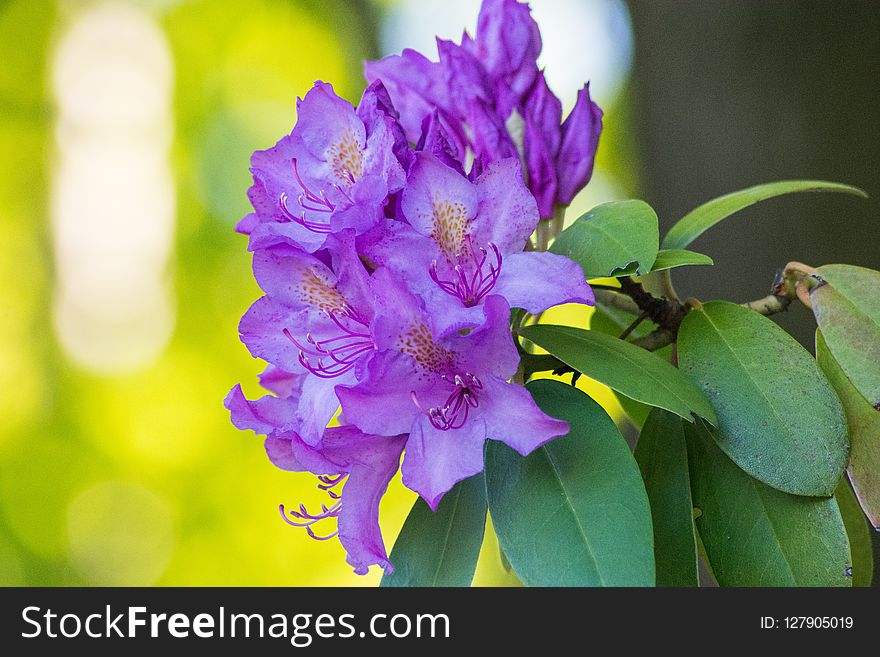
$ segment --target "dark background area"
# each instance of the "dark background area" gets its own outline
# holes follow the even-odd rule
[[[746,210],[703,235],[692,247],[715,258],[714,269],[686,268],[676,273],[680,293],[704,299],[717,298],[744,301],[767,294],[776,269],[792,259],[815,265],[842,262],[880,269],[880,224],[877,220],[880,182],[880,2],[855,1],[677,0],[630,1],[635,37],[633,132],[639,144],[643,195],[659,212],[662,232],[686,212],[712,197],[763,182],[796,178],[824,179],[849,183],[865,189],[872,198],[867,201],[839,194],[803,194],[775,199]],[[814,323],[807,310],[794,304],[786,316],[774,318],[812,350]]]
[[[792,259],[816,265],[841,262],[880,269],[880,5],[875,1],[657,0],[630,0],[636,50],[632,84],[634,99],[631,127],[640,150],[642,193],[659,213],[662,233],[689,210],[712,197],[759,183],[796,177],[847,182],[868,191],[870,201],[837,194],[803,194],[771,200],[746,210],[703,235],[692,247],[715,258],[713,269],[685,268],[675,273],[679,294],[703,299],[722,298],[740,302],[766,295],[776,270]],[[773,317],[807,347],[813,350],[815,324],[811,314],[796,302],[785,315]],[[880,535],[874,535],[875,553],[880,560]]]

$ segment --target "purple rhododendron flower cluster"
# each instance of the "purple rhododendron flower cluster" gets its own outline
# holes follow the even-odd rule
[[[366,65],[369,84],[356,108],[335,94],[331,85],[320,81],[297,103],[297,125],[271,149],[253,153],[250,198],[254,211],[239,222],[238,231],[248,235],[255,277],[265,295],[255,302],[240,321],[241,338],[253,356],[269,363],[259,381],[272,394],[250,401],[236,385],[225,400],[235,426],[264,435],[267,455],[278,468],[314,473],[331,500],[318,510],[280,508],[285,520],[321,540],[338,535],[356,572],[363,575],[372,564],[391,570],[378,522],[379,501],[400,466],[403,482],[435,509],[445,493],[461,480],[482,471],[485,440],[500,440],[524,455],[567,430],[567,424],[543,413],[524,387],[512,382],[521,360],[510,329],[511,307],[537,313],[564,302],[594,303],[580,265],[553,253],[524,250],[546,209],[566,205],[590,177],[602,116],[584,89],[572,114],[562,123],[560,102],[551,94],[535,62],[542,43],[527,6],[512,0],[485,0],[474,40],[465,34],[461,45],[440,41],[441,62],[434,63],[411,51]],[[317,525],[335,520],[339,529],[327,535]]]

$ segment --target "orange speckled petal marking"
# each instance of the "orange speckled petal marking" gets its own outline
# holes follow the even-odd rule
[[[362,147],[352,130],[347,130],[339,141],[328,149],[328,158],[337,183],[342,186],[349,187],[359,180],[363,173],[364,158]]]
[[[432,236],[446,256],[451,260],[463,254],[465,243],[465,239],[469,233],[469,222],[467,209],[461,202],[451,202],[440,198],[436,193],[433,205],[433,217],[434,225]]]
[[[299,292],[301,301],[326,312],[332,312],[341,313],[346,307],[347,303],[345,298],[328,279],[326,275],[314,268],[310,268],[303,271],[300,279]]]
[[[454,355],[443,347],[435,342],[427,325],[423,323],[413,325],[408,331],[399,337],[396,346],[400,352],[413,357],[421,368],[436,374],[442,374],[452,367],[454,360]]]

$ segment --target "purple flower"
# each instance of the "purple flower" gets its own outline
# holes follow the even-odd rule
[[[484,0],[480,13],[475,39],[464,33],[461,45],[438,39],[439,62],[433,62],[411,50],[364,65],[367,80],[384,82],[391,98],[400,111],[400,120],[410,142],[418,142],[425,119],[435,112],[464,164],[468,150],[477,162],[487,163],[513,156],[522,158],[528,187],[537,200],[541,218],[551,218],[556,206],[566,206],[590,179],[601,126],[601,110],[590,100],[587,88],[580,92],[575,109],[562,125],[561,104],[549,89],[536,61],[542,46],[540,34],[527,5],[513,0]]]
[[[368,434],[394,436],[408,433],[402,470],[404,485],[420,494],[433,510],[454,483],[483,470],[483,445],[488,438],[501,441],[525,455],[552,438],[567,433],[567,424],[543,414],[523,387],[507,382],[517,369],[519,357],[509,330],[509,305],[499,296],[489,296],[484,303],[486,323],[464,335],[455,331],[440,338],[430,331],[432,308],[426,306],[397,281],[389,270],[382,268],[374,274],[377,299],[373,331],[378,351],[367,363],[364,379],[352,386],[338,386],[337,391],[346,421]]]
[[[378,522],[379,502],[398,467],[405,440],[404,436],[389,437],[368,435],[351,426],[341,426],[327,429],[319,447],[307,445],[298,434],[299,415],[296,404],[288,399],[270,396],[251,401],[245,398],[239,386],[234,386],[223,403],[230,412],[233,424],[244,431],[249,429],[266,436],[265,449],[272,463],[281,469],[299,472],[308,471],[319,475],[319,488],[326,491],[331,499],[316,512],[311,512],[303,505],[293,510],[285,510],[283,505],[278,508],[288,524],[304,528],[313,539],[326,540],[337,535],[346,551],[348,563],[361,575],[366,574],[370,565],[378,565],[390,573],[393,569],[388,559]],[[339,530],[319,535],[319,526],[335,519]]]
[[[435,110],[423,120],[421,136],[416,147],[416,151],[427,151],[436,157],[442,162],[460,173],[464,174],[461,162],[462,156],[455,145],[449,138],[440,118],[439,112]],[[414,158],[410,158],[409,163],[411,168]]]
[[[558,98],[554,96],[547,85],[543,73],[539,73],[524,106],[524,158],[530,187],[535,195],[541,217],[552,216],[558,193],[557,161],[561,140],[562,105]]]
[[[498,160],[510,157],[520,157],[517,147],[517,143],[521,143],[521,135],[511,136],[512,132],[517,133],[510,128],[521,118],[518,113],[511,115],[510,119],[506,122],[500,117],[491,105],[479,99],[475,99],[470,102],[468,106],[467,124],[470,130],[471,138],[470,149],[486,164]]]
[[[255,250],[282,243],[296,246],[310,252],[321,249],[329,233],[349,228],[361,233],[372,227],[381,217],[388,195],[400,189],[404,182],[404,170],[399,160],[401,134],[394,118],[394,112],[381,85],[372,85],[365,94],[358,112],[346,101],[336,96],[330,84],[319,82],[297,104],[298,120],[291,134],[284,137],[270,150],[254,152],[251,161],[254,184],[248,192],[255,211],[239,224],[239,230],[250,234],[250,249]]]
[[[557,161],[557,172],[559,183],[557,202],[562,205],[568,205],[577,193],[588,183],[592,176],[594,161],[602,128],[602,110],[590,99],[588,83],[580,90],[575,107],[562,125],[562,140]]]
[[[256,301],[244,315],[239,328],[242,340],[254,357],[263,359],[276,368],[263,374],[267,381],[275,382],[279,371],[287,373],[287,379],[282,379],[284,396],[295,399],[302,420],[298,433],[307,444],[316,445],[339,406],[334,390],[337,384],[354,382],[375,348],[368,328],[373,315],[373,297],[370,278],[357,256],[350,234],[329,237],[330,252],[310,254],[285,244],[259,250],[254,255],[254,272],[256,280],[267,294]]]
[[[406,136],[399,122],[400,116],[392,104],[390,96],[381,81],[376,80],[366,88],[356,110],[357,115],[365,125],[368,136],[379,130],[381,124],[390,131],[393,139],[393,146],[392,150],[397,159],[406,169],[410,160],[411,154]],[[399,181],[395,179],[395,186]]]
[[[423,122],[434,112],[439,110],[447,122],[453,115],[454,111],[443,69],[439,63],[433,62],[419,52],[405,48],[400,55],[390,56],[378,61],[366,62],[364,66],[366,79],[371,83],[379,80],[383,83],[400,115],[400,123],[409,141],[414,144],[420,139]],[[454,135],[458,132],[448,124],[447,129],[450,135]]]
[[[461,329],[479,327],[485,320],[485,302],[492,295],[500,295],[511,306],[538,313],[552,306],[567,302],[593,303],[593,295],[580,266],[566,257],[545,252],[522,252],[539,220],[535,200],[524,186],[516,158],[495,161],[473,182],[427,153],[417,153],[401,201],[401,207],[409,223],[387,222],[363,237],[359,247],[371,260],[390,269],[403,278],[431,309],[430,319],[432,331],[441,336]]]
[[[529,6],[513,0],[484,0],[479,14],[475,39],[471,40],[464,34],[462,40],[462,48],[471,53],[482,63],[493,82],[500,115],[507,116],[513,108],[520,104],[521,99],[531,87],[538,72],[536,61],[542,49],[540,31],[536,22],[532,19]]]

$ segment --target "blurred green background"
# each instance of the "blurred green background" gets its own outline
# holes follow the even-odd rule
[[[318,543],[280,521],[277,505],[321,501],[312,477],[278,471],[266,459],[258,437],[232,429],[221,401],[234,382],[257,396],[256,375],[261,369],[237,340],[237,320],[257,295],[244,238],[231,230],[247,209],[249,153],[272,145],[295,121],[294,101],[317,79],[331,81],[339,93],[356,103],[362,88],[361,61],[412,46],[431,53],[433,33],[452,39],[475,21],[479,0],[141,0],[6,0],[0,2],[0,450],[0,585],[374,585],[380,575],[354,576],[337,542]],[[744,185],[779,177],[828,177],[862,185],[877,199],[877,132],[879,76],[847,84],[878,51],[880,12],[857,3],[865,15],[854,18],[866,43],[836,53],[833,44],[853,39],[836,13],[832,28],[788,2],[776,13],[753,1],[726,17],[720,3],[635,2],[628,6],[621,0],[539,0],[532,3],[544,35],[549,81],[567,108],[587,78],[607,117],[594,181],[570,211],[570,219],[600,201],[639,195],[656,205],[666,226],[697,202]],[[720,267],[685,279],[683,293],[762,297],[776,267],[793,258],[823,265],[823,253],[864,266],[880,266],[872,205],[811,198],[776,205],[768,217],[753,216],[696,246],[714,256]],[[814,63],[826,73],[825,102],[809,91],[817,78],[802,70],[804,43],[780,40],[778,30],[804,30],[782,19],[792,13],[832,41]],[[389,550],[415,497],[395,479],[382,505],[382,525]],[[475,583],[508,585],[490,530]],[[790,318],[799,337],[809,336],[808,316]],[[564,310],[561,321],[585,322],[583,307]],[[739,89],[751,91],[742,105],[719,101]],[[703,43],[709,26],[732,38]],[[783,94],[768,69],[787,80]],[[615,410],[607,393],[591,390]],[[784,144],[771,144],[783,127]]]

